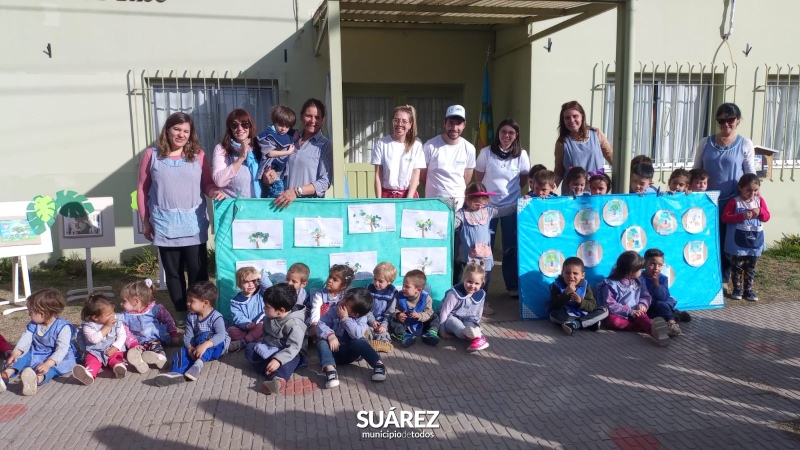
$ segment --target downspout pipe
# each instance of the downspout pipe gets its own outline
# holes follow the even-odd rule
[[[626,0],[625,3],[617,6],[616,79],[614,130],[614,154],[612,168],[612,184],[614,193],[625,193],[629,192],[630,164],[632,149],[633,127],[633,108],[634,74],[633,65],[635,0]]]

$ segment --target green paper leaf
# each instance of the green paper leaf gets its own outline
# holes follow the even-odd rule
[[[57,193],[55,202],[62,216],[71,218],[84,217],[90,213],[94,212],[94,208],[90,201],[83,195],[71,190],[64,190]]]
[[[56,210],[56,204],[52,198],[48,196],[36,196],[30,204],[28,205],[26,213],[28,220],[31,224],[34,219],[38,219],[42,225],[52,226],[55,220]],[[40,234],[45,231],[36,233]]]
[[[47,226],[42,220],[37,217],[33,217],[35,218],[27,220],[32,231],[38,235],[40,235],[47,231]]]
[[[131,200],[131,208],[136,211],[138,211],[138,192],[139,191],[135,190],[130,193]]]

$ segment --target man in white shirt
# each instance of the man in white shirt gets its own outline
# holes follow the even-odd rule
[[[447,110],[444,123],[446,132],[427,141],[422,148],[427,167],[421,170],[420,183],[425,184],[425,198],[446,197],[456,199],[456,210],[463,205],[466,186],[472,178],[476,162],[476,152],[475,147],[461,136],[466,127],[466,118],[464,106],[458,105],[452,105]]]

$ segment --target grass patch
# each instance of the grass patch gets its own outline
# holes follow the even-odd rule
[[[791,259],[800,260],[800,235],[796,234],[783,234],[783,237],[779,240],[774,242],[763,254],[770,257],[777,258]]]

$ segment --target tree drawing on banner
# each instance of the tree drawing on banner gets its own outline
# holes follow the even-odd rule
[[[433,224],[431,219],[423,220],[422,219],[416,221],[416,228],[421,231],[421,235],[424,239],[426,231],[430,231],[432,228]]]
[[[375,229],[380,227],[381,216],[368,214],[362,209],[358,214],[367,224],[369,226],[370,232],[374,232]]]
[[[273,277],[273,274],[269,271],[262,269],[261,272],[262,277],[267,277],[273,285],[278,283],[279,281],[278,277]]]
[[[38,235],[44,233],[48,227],[51,227],[55,221],[56,214],[60,214],[65,217],[72,218],[76,218],[85,217],[94,212],[94,208],[88,198],[74,191],[65,190],[57,192],[55,200],[52,197],[39,195],[34,197],[33,201],[28,204],[26,211],[27,218],[32,230]]]
[[[250,242],[255,244],[257,249],[260,248],[260,243],[267,243],[269,238],[269,233],[262,232],[258,231],[251,234],[248,236]]]
[[[557,268],[559,260],[558,255],[554,252],[550,251],[550,252],[545,253],[545,266],[550,269],[554,269]]]
[[[427,274],[427,269],[431,266],[433,265],[433,261],[428,257],[427,256],[417,261],[417,267],[425,273]]]
[[[345,265],[351,268],[355,274],[359,273],[359,272],[362,267],[362,266],[360,263],[356,262],[355,263],[345,262]]]
[[[310,231],[310,233],[314,239],[317,247],[319,247],[321,243],[321,240],[326,237],[325,233],[321,228],[317,227]]]

